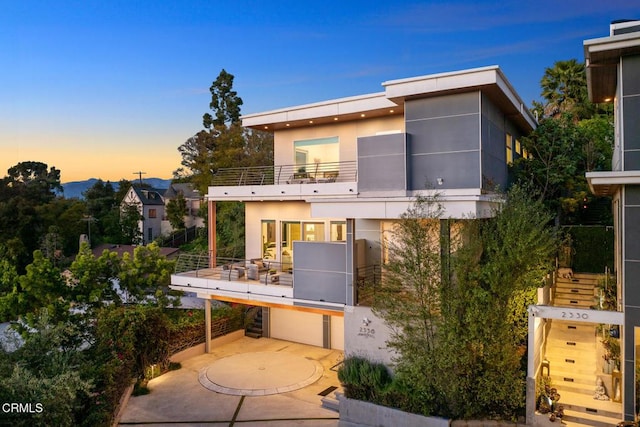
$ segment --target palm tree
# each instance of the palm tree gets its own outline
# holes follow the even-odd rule
[[[553,67],[546,68],[545,73],[541,80],[541,95],[545,101],[544,110],[545,117],[557,117],[563,113],[569,112],[576,118],[580,118],[589,117],[593,107],[588,100],[585,65],[574,59],[563,61],[557,61]]]

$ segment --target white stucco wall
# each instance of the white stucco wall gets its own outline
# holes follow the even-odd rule
[[[381,362],[388,366],[391,366],[394,354],[391,350],[387,348],[386,342],[391,337],[391,331],[388,327],[381,319],[374,315],[372,311],[369,307],[345,306],[344,321],[345,357],[354,356],[364,357],[373,362]]]

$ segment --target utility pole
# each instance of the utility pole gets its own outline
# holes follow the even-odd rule
[[[139,177],[140,185],[142,185],[143,184],[142,177],[143,174],[146,174],[146,172],[140,171],[136,172],[133,172],[134,175],[138,175]]]
[[[91,245],[91,222],[93,222],[97,221],[93,216],[89,215],[84,215],[82,219],[81,217],[81,221],[86,222],[87,222],[88,228],[88,239],[89,247],[93,247]]]

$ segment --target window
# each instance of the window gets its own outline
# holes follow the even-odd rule
[[[300,222],[295,222],[283,221],[281,224],[281,254],[280,252],[282,268],[284,270],[292,267],[293,251],[293,242],[297,240],[301,240],[301,226]]]
[[[507,164],[512,164],[513,162],[513,156],[512,141],[512,137],[511,135],[507,133],[506,136],[506,160]]]
[[[148,230],[148,242],[152,242],[153,240],[153,228],[149,227]]]
[[[346,221],[332,221],[330,225],[330,237],[331,241],[346,241]]]
[[[264,259],[275,259],[277,251],[276,248],[276,224],[275,220],[263,220],[261,224],[262,257]]]
[[[325,224],[321,222],[316,223],[304,223],[303,232],[303,241],[325,241]]]
[[[295,161],[297,172],[313,172],[308,167],[321,163],[326,163],[339,162],[339,142],[338,137],[330,137],[326,138],[322,138],[306,140],[294,141]]]
[[[518,155],[521,155],[522,153],[522,149],[521,144],[518,138],[517,140],[516,138],[515,143],[515,150]]]
[[[157,217],[157,213],[156,209],[149,209],[148,213],[148,217],[151,218],[155,218]]]

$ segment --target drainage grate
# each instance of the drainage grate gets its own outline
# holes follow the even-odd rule
[[[330,393],[337,389],[337,387],[333,386],[331,386],[327,388],[319,393],[317,394],[321,396],[326,396]]]
[[[567,363],[571,363],[574,364],[575,362],[575,360],[571,359],[565,359],[566,364]]]
[[[571,346],[576,346],[576,342],[566,342],[566,345]]]

